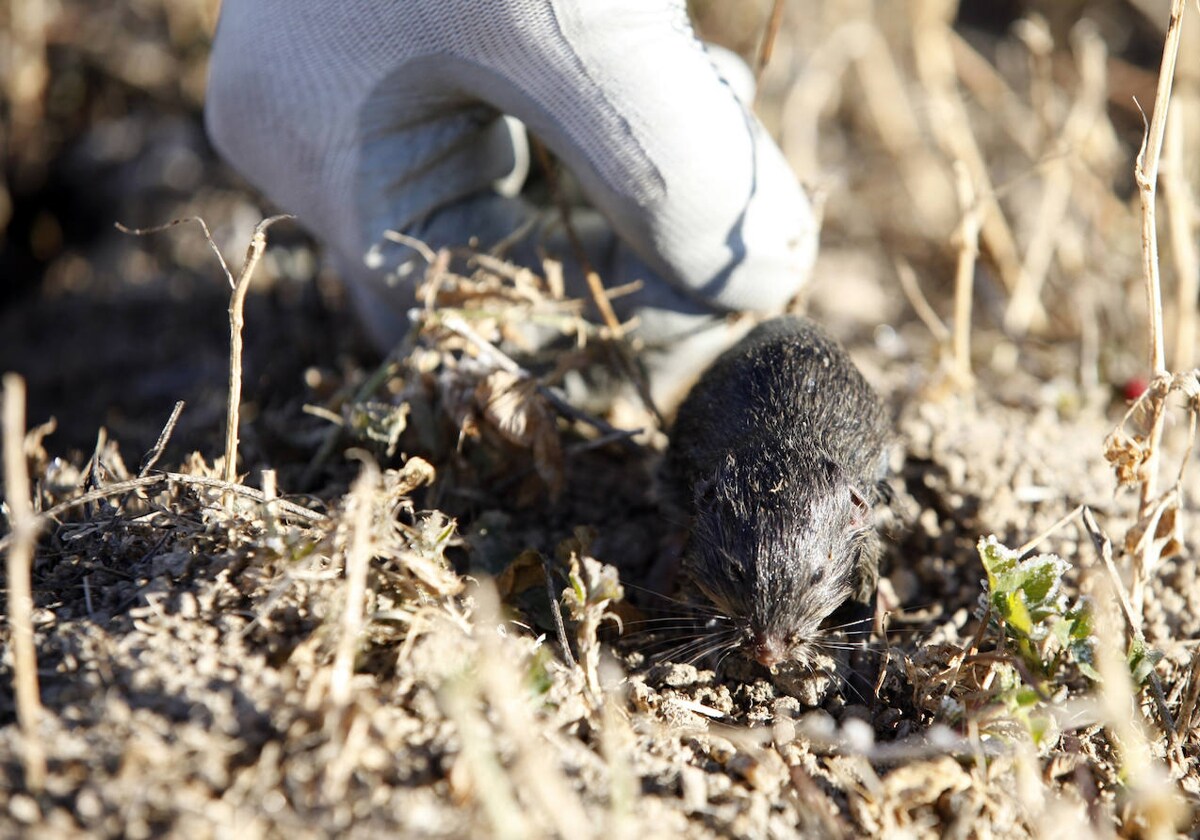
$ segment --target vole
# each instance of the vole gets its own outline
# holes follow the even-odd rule
[[[884,469],[888,426],[883,405],[844,350],[812,321],[797,317],[780,317],[759,325],[709,367],[681,404],[670,438],[664,474],[678,502],[689,514],[691,526],[682,568],[724,616],[714,629],[717,653],[736,648],[766,667],[789,661],[806,662],[820,645],[822,623],[842,605],[864,625],[873,613],[880,545],[871,510]]]

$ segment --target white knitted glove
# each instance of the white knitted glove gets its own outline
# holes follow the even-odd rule
[[[387,245],[382,266],[366,257],[392,228],[436,246],[463,245],[473,236],[486,246],[506,237],[541,210],[496,187],[518,164],[520,140],[500,114],[515,115],[564,162],[599,215],[574,215],[595,266],[609,286],[643,278],[644,291],[619,299],[621,315],[640,314],[647,339],[669,339],[728,310],[778,311],[806,280],[815,253],[817,230],[809,205],[780,152],[715,68],[713,59],[694,36],[680,0],[225,0],[211,61],[206,123],[217,148],[254,184],[326,242],[377,340],[388,343],[404,331],[404,312],[413,302],[411,282],[386,272],[413,255],[401,246]],[[519,260],[536,258],[532,236],[513,253]]]

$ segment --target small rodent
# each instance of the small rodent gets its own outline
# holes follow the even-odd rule
[[[721,650],[737,648],[766,667],[789,661],[807,662],[820,643],[820,625],[842,605],[863,623],[873,615],[880,545],[871,510],[885,466],[884,448],[889,436],[884,406],[844,350],[809,319],[782,316],[759,325],[709,367],[681,404],[670,439],[665,476],[676,498],[691,517],[691,529],[683,559],[683,570],[727,618]]]

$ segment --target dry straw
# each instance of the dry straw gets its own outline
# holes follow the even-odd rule
[[[202,218],[194,217],[177,219],[165,224],[148,228],[132,229],[118,223],[115,227],[123,232],[140,236],[162,231],[187,222],[197,222],[201,227],[206,241],[217,258],[231,288],[231,297],[228,311],[230,327],[230,361],[228,386],[224,478],[228,484],[236,484],[240,407],[241,403],[244,312],[245,298],[257,267],[266,249],[266,231],[276,222],[295,217],[284,214],[266,218],[256,225],[242,267],[235,279]]]
[[[1194,429],[1197,394],[1189,393],[1196,378],[1174,375],[1166,368],[1156,212],[1159,171],[1187,0],[1172,0],[1169,21],[1166,32],[1154,106],[1135,165],[1135,179],[1138,186],[1141,208],[1142,264],[1148,311],[1149,364],[1152,380],[1145,393],[1130,410],[1126,420],[1136,413],[1146,418],[1147,432],[1127,443],[1122,424],[1105,443],[1110,459],[1119,466],[1134,452],[1137,463],[1129,482],[1140,484],[1138,522],[1127,541],[1133,552],[1132,604],[1140,620],[1145,588],[1177,526],[1178,484],[1160,497],[1158,489],[1162,437],[1167,399],[1173,391],[1181,390],[1189,399]],[[1193,299],[1186,307],[1196,306]]]
[[[8,624],[13,652],[13,669],[18,720],[21,731],[21,747],[26,789],[39,794],[46,782],[46,761],[39,732],[39,722],[42,715],[33,632],[31,574],[38,524],[34,516],[30,498],[30,485],[24,452],[25,430],[25,385],[22,377],[8,373],[3,380],[3,445],[5,492],[12,542],[8,549],[6,570],[8,590],[7,595]]]

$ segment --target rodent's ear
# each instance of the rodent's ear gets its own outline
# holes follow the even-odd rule
[[[873,511],[871,505],[864,496],[852,487],[848,487],[851,504],[851,529],[856,530],[870,528],[873,524]]]
[[[696,510],[703,510],[711,507],[714,501],[715,489],[721,472],[717,470],[711,474],[697,480],[693,487],[693,500]]]
[[[734,454],[730,453],[726,456],[724,464],[716,467],[711,473],[696,480],[693,487],[693,500],[696,510],[710,509],[716,500],[716,490],[724,475],[734,469],[735,461]]]

